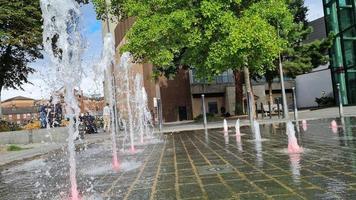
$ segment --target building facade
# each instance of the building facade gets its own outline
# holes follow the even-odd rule
[[[189,71],[180,69],[174,78],[168,79],[164,77],[160,77],[155,80],[153,77],[153,65],[149,63],[132,63],[129,74],[129,78],[133,84],[136,74],[141,74],[143,81],[143,86],[146,91],[148,99],[148,107],[153,117],[157,119],[158,113],[157,109],[154,106],[154,98],[161,98],[163,121],[166,122],[183,121],[192,119],[192,107],[190,89],[190,82]],[[134,18],[129,18],[119,22],[112,21],[108,22],[104,21],[102,25],[103,38],[109,32],[114,35],[116,52],[116,63],[120,65],[120,59],[121,55],[119,49],[125,44],[126,40],[125,36],[127,32],[132,26],[134,22]],[[118,108],[121,115],[125,116],[125,111],[124,104],[125,99],[118,90],[116,93],[116,98],[119,103]],[[116,81],[116,85],[121,85],[123,84],[120,76],[122,76],[121,72],[115,67],[114,72]],[[108,90],[104,89],[104,95],[108,97]],[[104,88],[108,88],[106,85],[104,82]]]
[[[309,73],[303,74],[296,77],[296,90],[297,104],[298,108],[306,108],[321,107],[326,105],[318,104],[317,99],[325,98],[330,99],[331,102],[324,102],[328,105],[334,104],[334,96],[332,80],[330,67],[328,63],[314,69]],[[322,17],[312,21],[308,23],[312,28],[312,32],[308,36],[308,38],[303,42],[306,44],[311,43],[317,40],[322,40],[327,39],[327,35],[325,25],[325,21],[324,17]]]
[[[204,94],[205,98],[205,105],[207,113],[218,115],[222,115],[222,112],[228,113],[234,116],[235,112],[235,108],[236,104],[235,99],[235,78],[232,70],[229,70],[215,77],[212,81],[208,82],[203,81],[198,79],[195,75],[194,70],[191,70],[190,73],[191,79],[191,83],[190,87],[192,96],[193,116],[195,118],[202,114],[202,104],[201,95]],[[264,78],[257,80],[251,80],[255,99],[255,101],[257,104],[257,110],[261,110],[261,103],[267,106],[269,99],[269,89],[268,84]],[[281,102],[281,88],[279,78],[275,78],[272,83],[272,95],[271,99],[273,99],[274,103]],[[285,84],[288,106],[291,107],[293,102],[292,99],[292,89],[295,85],[295,81],[291,78],[285,77]],[[245,87],[243,84],[244,101],[243,110],[245,114],[247,111],[247,101],[245,93]]]
[[[6,121],[18,124],[26,124],[31,120],[36,119],[40,116],[38,114],[39,110],[39,106],[41,101],[37,101],[37,100],[25,97],[19,96],[18,96],[6,100],[1,103],[3,118]]]
[[[340,88],[342,99],[342,103],[345,105],[356,105],[356,32],[356,0],[323,0],[325,20],[327,33],[333,33],[335,37],[330,52],[331,61],[330,66],[331,70],[335,96],[337,97],[337,89],[336,84],[340,84]]]

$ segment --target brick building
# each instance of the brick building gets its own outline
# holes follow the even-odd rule
[[[137,73],[141,74],[143,77],[144,86],[148,95],[148,104],[151,111],[156,110],[153,106],[153,97],[161,98],[162,106],[163,121],[168,122],[190,120],[198,116],[202,113],[201,108],[201,94],[205,94],[207,112],[220,115],[222,108],[231,114],[235,114],[235,89],[233,72],[229,71],[225,72],[218,76],[210,83],[204,83],[196,79],[194,71],[190,70],[179,70],[178,74],[172,80],[161,76],[158,80],[152,80],[152,71],[153,67],[150,63],[142,64],[138,64],[134,63],[130,75],[132,81]],[[118,23],[111,21],[110,22],[104,21],[102,24],[103,37],[109,32],[115,36],[115,42],[116,52],[120,52],[119,48],[126,42],[125,35],[134,22],[134,18],[130,18]],[[252,81],[256,101],[260,106],[260,103],[266,104],[269,98],[268,93],[268,85],[264,79],[259,81]],[[279,80],[277,77],[272,84],[272,98],[276,103],[278,98],[281,103],[281,92]],[[294,80],[287,77],[285,81],[288,104],[292,104],[292,87],[296,86]],[[121,54],[117,53],[116,58],[117,62],[119,62]],[[103,94],[107,94],[106,90]]]
[[[92,97],[82,96],[81,103],[82,107],[81,111],[84,112],[88,112],[95,116],[101,116],[103,111],[104,105],[105,107],[105,102],[103,97]]]
[[[39,103],[42,101],[38,101],[34,99],[20,96],[18,96],[6,100],[1,103],[2,111],[3,115],[3,119],[7,121],[19,124],[25,124],[30,120],[39,118],[38,117],[38,113]]]
[[[97,116],[98,115],[102,115],[102,111],[104,107],[105,101],[104,102],[104,97],[89,97],[83,94],[83,91],[75,90],[74,93],[76,97],[78,104],[81,113],[85,113],[88,112],[93,115]],[[64,113],[65,115],[65,105],[64,96],[65,92],[66,92],[64,88],[62,88],[57,91],[56,91],[54,95],[57,96],[59,102],[61,103]]]
[[[161,77],[156,80],[152,80],[152,75],[153,65],[148,63],[142,64],[133,63],[129,75],[131,80],[135,79],[136,74],[141,74],[143,79],[143,85],[146,90],[148,99],[148,105],[149,109],[154,116],[158,116],[152,99],[157,98],[161,98],[162,106],[163,122],[169,122],[187,120],[191,120],[193,116],[192,111],[192,103],[190,89],[190,78],[188,70],[180,70],[176,76],[172,79],[168,79],[164,77]],[[110,23],[104,22],[102,27],[103,35],[104,37],[109,31],[115,36],[115,45],[116,51],[119,52],[119,48],[126,42],[125,35],[134,22],[134,18],[130,18],[118,23],[116,23],[111,21]],[[116,55],[116,60],[119,62],[121,55],[118,53]],[[120,75],[118,71],[115,71],[116,76],[119,77]],[[118,78],[116,84],[121,84],[119,78]],[[119,105],[119,109],[122,113],[123,111]],[[103,93],[107,95],[107,89]],[[109,24],[109,30],[107,29]],[[118,99],[122,99],[120,96]]]

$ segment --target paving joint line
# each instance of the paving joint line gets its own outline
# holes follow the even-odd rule
[[[128,200],[127,199],[131,193],[138,180],[141,176],[147,164],[150,159],[149,158],[153,155],[153,151],[154,152],[157,145],[155,145],[150,154],[146,159],[140,170],[140,171],[136,177],[136,178],[132,184],[130,185],[129,189],[124,197],[124,200]],[[145,189],[144,187],[143,189]]]
[[[228,190],[233,194],[232,198],[236,198],[236,197],[238,194],[232,190],[231,185],[230,187],[222,177],[220,174],[217,174],[217,175],[219,179]],[[206,158],[206,157],[200,150],[192,140],[190,136],[189,138],[190,142],[192,143],[195,148],[204,159],[210,166],[213,166],[209,160],[209,159]]]
[[[165,138],[164,144],[163,146],[160,154],[161,154],[160,156],[158,165],[156,174],[151,190],[152,188],[151,193],[150,200],[154,200],[154,196],[157,192],[156,190],[158,179],[159,174],[160,176],[161,165],[164,153],[165,153],[167,138],[166,136]]]
[[[314,187],[318,188],[319,189],[325,191],[323,192],[328,192],[328,191],[308,181],[301,177],[302,181],[303,180]],[[285,172],[288,171],[284,169],[277,166],[277,165],[269,163],[270,162],[264,162],[270,165],[274,166],[278,169]],[[253,166],[248,162],[241,158],[237,157],[229,150],[228,151],[237,158],[247,163],[249,164],[247,165]],[[325,178],[332,179],[324,175],[320,174],[318,174],[308,169],[304,169],[314,173],[319,176],[323,176]],[[261,172],[267,176],[268,175],[262,172],[264,171],[262,171],[257,168],[254,168]],[[302,196],[297,193],[293,191],[293,193],[297,194],[298,196]],[[277,157],[273,155],[269,155],[269,156],[273,156],[274,158],[278,158]],[[228,145],[236,148],[236,147],[230,144]],[[214,142],[217,145],[221,147],[218,143]],[[251,153],[245,152],[248,153],[249,155],[253,155]],[[273,178],[273,180],[278,181],[279,184],[279,181]],[[214,138],[217,139],[216,137],[212,137]],[[286,173],[289,174],[289,173],[290,172]],[[304,196],[303,199],[305,199]],[[283,185],[285,188],[284,184]]]
[[[206,193],[204,186],[203,188],[203,184],[199,176],[197,171],[196,166],[195,166],[193,161],[189,154],[189,153],[182,139],[181,135],[179,135],[181,143],[182,144],[187,156],[188,156],[188,160],[189,160],[191,165],[196,178],[199,186],[203,194],[204,199],[208,199],[208,198],[207,191]]]
[[[232,166],[235,170],[235,172],[237,172],[243,180],[246,180],[248,182],[259,191],[269,199],[272,198],[269,195],[264,192],[264,190],[263,190],[258,186],[251,181],[242,173],[235,167],[232,165],[226,160],[218,153],[209,146],[207,146],[210,150],[216,154],[221,160],[225,162],[225,164],[228,164]],[[203,142],[198,138],[194,135],[194,137],[198,140],[203,144],[206,144]]]

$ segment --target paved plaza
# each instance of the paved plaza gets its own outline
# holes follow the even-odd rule
[[[164,200],[173,199],[356,199],[356,139],[356,118],[345,118],[345,126],[339,128],[337,133],[333,133],[329,128],[330,120],[321,120],[308,122],[308,129],[296,135],[304,149],[304,154],[288,154],[286,150],[288,142],[285,132],[285,124],[276,124],[262,125],[261,130],[263,141],[255,142],[248,127],[243,127],[241,139],[236,137],[234,133],[230,132],[229,137],[224,137],[220,129],[205,131],[193,131],[162,135],[150,144],[137,147],[136,154],[132,155],[128,152],[120,151],[119,156],[121,165],[119,172],[112,172],[111,163],[110,141],[108,140],[86,145],[77,149],[77,161],[78,185],[84,199],[160,199]],[[64,149],[33,160],[6,166],[1,169],[0,184],[0,199],[66,199],[69,189],[68,166],[66,153]]]
[[[329,108],[325,108],[310,110],[302,110],[298,111],[298,120],[313,120],[329,118],[336,118],[340,116],[338,107],[331,107]],[[196,130],[200,130],[204,129],[202,122],[196,123],[193,121],[187,122],[181,122],[164,124],[164,128],[160,131],[166,133],[172,132],[183,131]],[[277,115],[273,115],[271,119],[267,117],[262,118],[260,113],[258,121],[262,124],[269,124],[274,123],[285,122],[289,120],[282,119],[282,116],[278,117]],[[349,106],[343,108],[344,112],[344,116],[353,117],[351,116],[356,116],[356,106]],[[220,121],[216,121],[208,122],[208,128],[211,129],[222,128],[223,124],[221,119]],[[231,119],[227,119],[228,125],[234,128],[237,117],[232,117]],[[251,123],[247,120],[248,116],[240,116],[242,125],[248,125]],[[294,113],[289,111],[289,117],[294,120]]]

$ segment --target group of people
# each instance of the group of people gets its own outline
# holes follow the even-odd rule
[[[97,126],[95,121],[95,117],[89,114],[91,113],[88,112],[84,114],[83,114],[79,117],[80,123],[80,130],[85,132],[87,134],[91,134],[98,133],[98,131]]]
[[[63,119],[64,118],[61,103],[53,104],[50,103],[46,105],[41,105],[39,111],[39,116],[41,127],[42,128],[47,128],[60,127]],[[96,118],[88,112],[84,113],[82,113],[79,118],[79,125],[80,131],[81,131],[87,134],[91,134],[98,133],[98,126],[96,123]],[[104,132],[108,131],[110,130],[111,122],[111,113],[109,105],[107,103],[103,110],[103,128]]]
[[[63,118],[63,114],[62,107],[60,103],[57,103],[55,104],[50,103],[46,105],[41,105],[39,110],[40,122],[41,128],[47,128],[47,127],[51,128],[56,127],[60,127]]]
[[[89,112],[86,112],[88,113],[82,114],[79,118],[80,122],[80,126],[81,126],[80,130],[86,132],[84,133],[88,134],[98,133],[98,130],[97,125],[95,121],[95,117],[89,114]],[[108,103],[107,103],[104,108],[103,111],[103,132],[110,131],[111,121],[111,113],[110,108]]]

